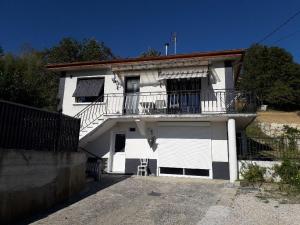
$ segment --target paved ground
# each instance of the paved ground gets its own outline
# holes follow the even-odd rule
[[[177,224],[184,225],[188,224],[205,225],[223,224],[227,225],[236,224],[248,225],[289,224],[300,224],[300,205],[290,205],[286,204],[282,205],[275,201],[263,201],[255,197],[258,191],[241,191],[236,188],[231,187],[225,181],[217,181],[198,179],[168,178],[164,177],[149,177],[145,178],[137,177],[112,176],[104,177],[102,183],[94,183],[80,195],[78,199],[73,199],[73,203],[67,204],[38,217],[33,218],[25,223],[40,224],[84,225],[93,224],[105,224],[112,225],[129,224],[154,225],[159,224],[173,225]]]

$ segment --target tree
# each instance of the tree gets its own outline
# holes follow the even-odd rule
[[[276,109],[296,109],[300,107],[300,65],[294,62],[292,55],[282,48],[276,47],[269,47],[256,44],[248,49],[245,55],[243,73],[239,82],[240,89],[255,92],[265,104],[267,104]]]
[[[140,55],[140,57],[143,57],[141,58],[146,57],[154,57],[162,55],[160,54],[162,53],[156,50],[157,49],[150,48],[149,49]]]
[[[24,53],[20,56],[15,56],[11,54],[7,54],[3,56],[0,60],[0,98],[6,100],[20,103],[38,107],[43,107],[51,109],[54,109],[56,104],[56,99],[52,97],[57,91],[56,86],[58,82],[53,82],[53,79],[58,79],[47,75],[51,75],[44,68],[44,62],[42,56],[37,52],[27,52],[29,53]]]
[[[100,44],[97,40],[93,39],[87,39],[82,42],[82,48],[80,54],[80,61],[102,60],[110,60],[115,58],[114,54],[112,53],[111,49],[106,46],[105,46],[104,42],[100,42]]]
[[[70,38],[63,38],[59,43],[59,44],[51,48],[44,51],[45,52],[46,60],[49,63],[63,63],[70,62],[79,61],[80,57],[79,53],[81,48],[80,44],[77,40]]]
[[[102,60],[110,60],[115,58],[110,48],[109,48],[102,42],[99,43],[96,39],[86,39],[82,41],[78,41],[72,38],[68,37],[69,38],[63,38],[59,43],[59,44],[49,49],[46,49],[44,53],[47,63],[61,63],[81,61]]]
[[[80,41],[70,38],[64,38],[55,47],[41,51],[37,51],[27,44],[22,46],[22,51],[19,55],[5,54],[0,52],[0,99],[11,101],[33,106],[55,110],[58,102],[57,96],[59,79],[59,74],[57,73],[46,70],[45,66],[49,63],[58,63],[93,60],[102,60],[113,59],[114,55],[109,48],[105,46],[103,42],[100,43],[93,39],[85,39],[84,41]]]

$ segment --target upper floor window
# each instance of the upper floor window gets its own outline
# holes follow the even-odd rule
[[[73,94],[73,97],[75,97],[75,101],[78,102],[92,102],[97,100],[97,99],[101,102],[103,101],[104,87],[104,78],[85,78],[83,79],[78,79],[76,89]]]

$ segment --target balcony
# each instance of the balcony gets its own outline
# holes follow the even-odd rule
[[[117,116],[132,115],[153,115],[196,114],[226,114],[249,113],[255,113],[256,109],[256,99],[252,93],[230,90],[212,90],[184,91],[168,92],[142,92],[129,94],[113,93],[102,96],[97,100],[93,102],[77,114],[75,117],[81,118],[81,127],[86,127],[100,117],[113,115]]]

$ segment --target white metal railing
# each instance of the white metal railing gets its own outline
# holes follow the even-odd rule
[[[256,108],[256,100],[251,93],[232,90],[222,90],[204,91],[200,90],[194,91],[185,91],[167,92],[142,92],[131,94],[112,93],[102,96],[78,113],[75,117],[81,119],[81,129],[83,129],[100,117],[104,115],[142,115],[165,114],[194,114],[227,113],[244,113],[255,112]]]

